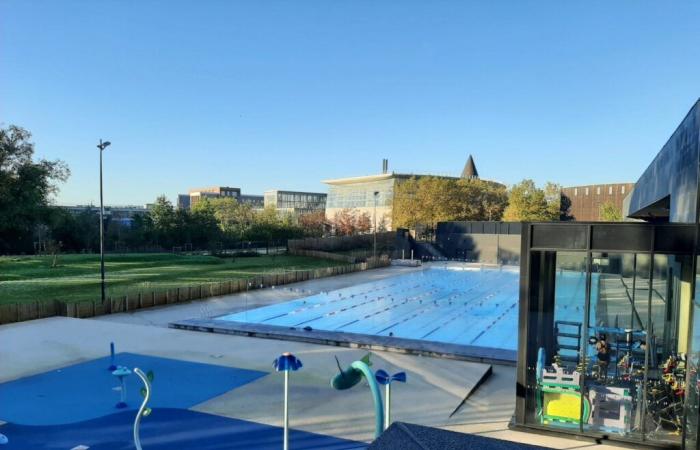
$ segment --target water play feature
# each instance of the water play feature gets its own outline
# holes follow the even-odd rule
[[[394,381],[398,382],[405,383],[407,379],[405,372],[398,372],[392,375],[385,371],[380,369],[375,373],[375,377],[378,383],[385,386],[385,412],[384,429],[387,429],[391,423],[391,386]]]
[[[355,361],[346,369],[342,369],[336,356],[339,373],[331,379],[331,386],[337,390],[344,390],[349,389],[357,385],[364,377],[368,384],[374,401],[375,417],[375,438],[379,437],[384,430],[384,413],[382,399],[375,375],[370,368],[371,363],[370,358],[370,354],[368,354],[360,360]]]
[[[147,405],[151,396],[151,383],[154,377],[153,372],[149,371],[146,375],[140,368],[135,368],[134,371],[144,384],[141,393],[144,399],[136,415],[133,428],[133,437],[135,446],[137,450],[142,450],[140,439],[140,422],[141,418],[150,415],[151,410]]]
[[[289,352],[285,352],[272,363],[277,372],[284,372],[284,399],[283,422],[283,450],[288,450],[289,446],[289,417],[288,413],[289,409],[288,405],[289,395],[289,372],[299,370],[302,366],[302,362]]]

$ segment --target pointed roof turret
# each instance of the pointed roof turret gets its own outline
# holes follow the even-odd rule
[[[478,172],[475,165],[472,155],[470,153],[468,160],[465,165],[461,175],[462,178],[475,179],[479,178]]]

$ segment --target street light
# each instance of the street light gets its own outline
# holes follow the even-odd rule
[[[373,250],[374,262],[376,265],[377,259],[377,244],[376,240],[377,234],[377,210],[376,212],[377,204],[377,198],[380,192],[376,191],[375,190],[373,194],[374,198],[374,227],[373,246]]]
[[[100,195],[100,259],[101,281],[101,300],[103,305],[105,301],[105,277],[104,254],[104,216],[103,193],[102,157],[103,151],[111,144],[108,140],[103,142],[101,138],[99,143],[97,146],[100,151],[99,164]]]

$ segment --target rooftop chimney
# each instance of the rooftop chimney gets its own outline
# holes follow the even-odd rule
[[[387,174],[388,172],[388,159],[383,159],[382,162],[382,172],[383,174]]]

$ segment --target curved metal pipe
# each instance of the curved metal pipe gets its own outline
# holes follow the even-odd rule
[[[371,370],[368,365],[361,361],[356,361],[351,364],[351,367],[361,372],[364,376],[368,383],[374,400],[375,418],[375,438],[378,438],[382,433],[384,429],[384,419],[382,398],[378,384]]]
[[[142,450],[140,442],[139,432],[140,420],[144,413],[147,404],[150,399],[151,391],[151,386],[147,376],[142,370],[138,368],[134,368],[134,371],[142,381],[144,383],[146,392],[145,393],[144,399],[138,411],[134,422],[133,429],[133,433],[134,443],[137,450]]]

